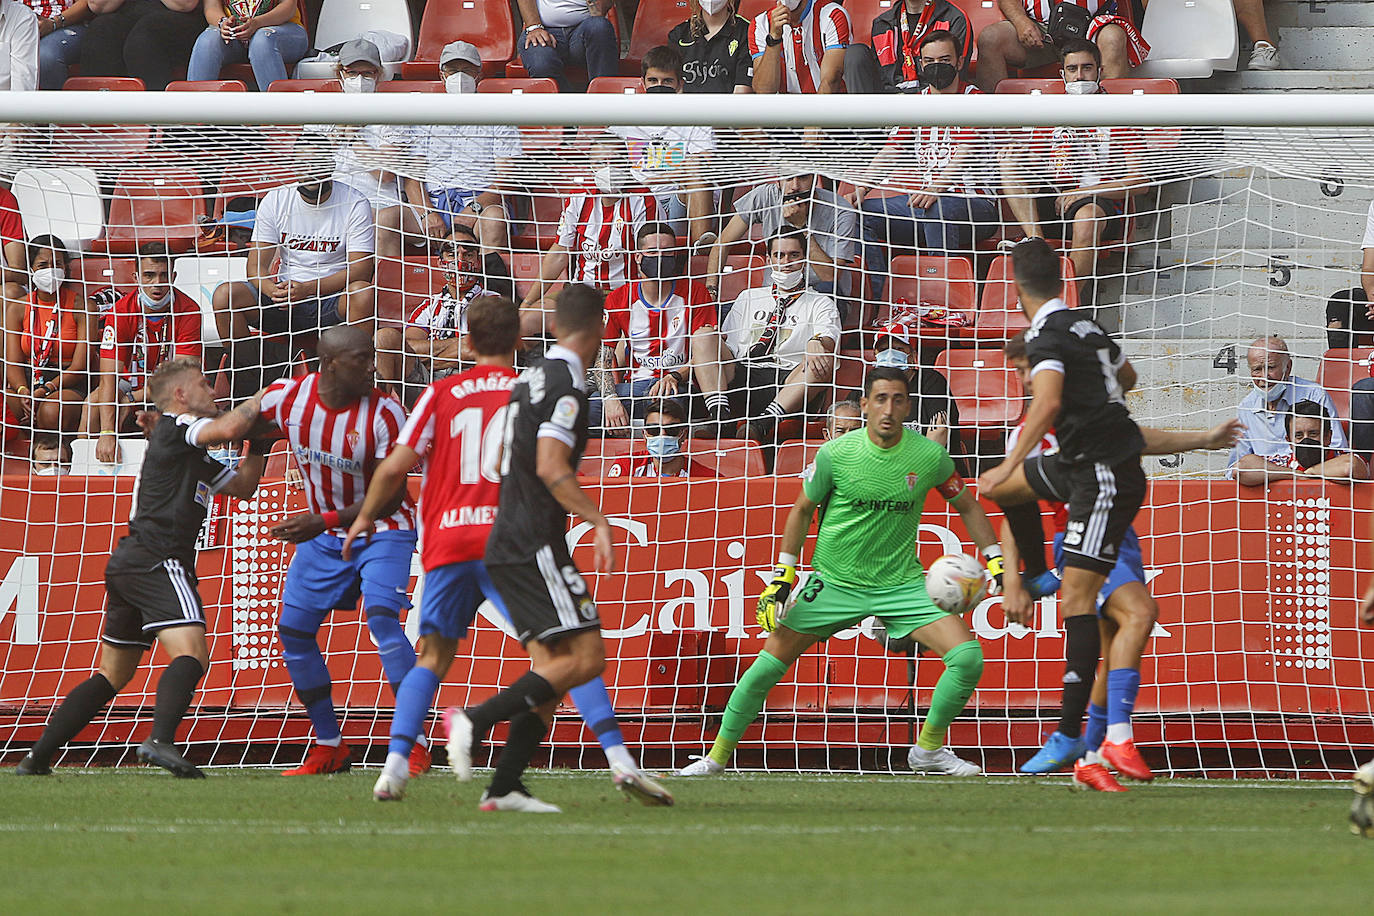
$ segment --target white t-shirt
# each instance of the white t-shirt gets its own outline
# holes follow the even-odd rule
[[[689,157],[717,149],[713,130],[707,126],[610,127],[609,132],[625,140],[631,165],[631,174],[635,183],[647,186],[659,198],[677,193],[684,165]]]
[[[1374,248],[1374,201],[1372,201],[1368,212],[1366,229],[1361,247],[1364,249]]]
[[[364,125],[353,132],[342,134],[334,157],[335,167],[332,177],[334,181],[350,186],[368,199],[374,211],[403,203],[399,181],[393,172],[413,142],[413,129],[403,125]],[[379,180],[379,173],[384,173],[386,178]]]
[[[769,356],[748,361],[755,366],[775,365],[787,369],[795,368],[805,354],[807,343],[815,336],[827,337],[833,342],[839,341],[841,326],[837,305],[831,297],[807,288],[799,297],[788,305],[779,324],[777,342]],[[766,329],[769,318],[777,304],[770,286],[744,290],[736,299],[722,327],[725,342],[736,359],[746,360],[751,349]]]
[[[519,129],[510,125],[481,126],[477,125],[437,125],[423,128],[414,136],[414,152],[424,164],[424,180],[428,191],[455,189],[470,191],[486,191],[494,181],[497,160],[519,156],[523,150]]]
[[[37,15],[30,7],[15,0],[0,0],[0,55],[0,90],[31,91],[38,89],[38,52],[39,36]]]
[[[277,279],[283,281],[311,281],[336,273],[346,267],[349,253],[364,252],[370,254],[375,251],[375,227],[372,208],[366,197],[347,185],[335,183],[328,198],[318,205],[308,204],[293,185],[277,187],[266,193],[258,207],[251,241],[277,246],[282,260]]]
[[[575,26],[589,15],[586,0],[538,0],[537,7],[541,23],[546,26],[559,27]]]

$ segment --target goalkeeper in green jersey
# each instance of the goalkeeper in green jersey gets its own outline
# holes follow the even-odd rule
[[[927,718],[907,761],[917,773],[962,776],[978,775],[981,768],[954,755],[944,744],[949,723],[964,709],[984,669],[982,649],[962,617],[940,610],[928,596],[915,546],[927,492],[937,490],[960,514],[969,533],[986,558],[994,595],[1001,589],[1002,557],[992,526],[943,447],[902,426],[910,408],[907,378],[901,370],[879,366],[868,373],[861,404],[866,426],[829,441],[819,451],[786,522],[775,576],[758,601],[757,620],[769,634],[764,648],[730,695],[719,734],[707,756],[680,770],[681,777],[720,774],[748,725],[758,716],[767,695],[797,658],[813,645],[874,615],[893,637],[911,636],[941,655],[946,667],[934,690]],[[797,559],[817,509],[823,510],[810,575],[790,608],[785,605],[796,581]]]

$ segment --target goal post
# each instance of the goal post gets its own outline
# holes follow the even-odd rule
[[[286,340],[245,326],[263,321],[262,303],[216,299],[221,285],[287,276],[272,256],[250,262],[249,219],[266,220],[265,196],[325,174],[369,200],[375,225],[366,270],[333,308],[377,331],[379,380],[412,401],[432,357],[446,370],[444,291],[452,254],[420,225],[440,203],[480,237],[479,284],[527,301],[546,270],[550,293],[571,273],[611,291],[642,270],[633,252],[640,224],[668,222],[676,266],[640,315],[694,305],[715,315],[691,326],[708,340],[733,308],[741,326],[774,281],[769,236],[795,220],[806,227],[807,286],[824,291],[835,317],[821,360],[766,442],[708,435],[708,367],[748,353],[643,350],[639,324],[605,354],[603,422],[582,462],[583,481],[613,522],[621,571],[591,578],[607,641],[607,682],[627,736],[651,767],[682,763],[710,742],[730,688],[764,643],[752,608],[774,562],[780,530],[835,403],[859,396],[867,369],[882,359],[906,362],[922,395],[913,426],[944,437],[969,478],[999,461],[1025,395],[1001,348],[1024,324],[1010,280],[1008,245],[1075,204],[1065,175],[1098,192],[1077,241],[1072,213],[1060,241],[1069,299],[1114,332],[1141,378],[1127,400],[1140,423],[1165,429],[1206,428],[1233,416],[1252,386],[1248,349],[1256,338],[1283,337],[1294,375],[1325,388],[1355,449],[1374,447],[1374,434],[1349,423],[1365,398],[1374,342],[1327,327],[1329,303],[1357,301],[1374,181],[1374,115],[1343,96],[1191,96],[1111,86],[1107,94],[848,97],[374,93],[15,93],[0,95],[0,182],[12,191],[23,236],[0,214],[7,255],[44,235],[58,238],[65,272],[54,318],[29,258],[56,259],[52,244],[33,246],[6,270],[6,333],[29,348],[5,349],[7,389],[59,377],[71,403],[8,400],[0,509],[0,750],[7,764],[29,746],[63,693],[90,673],[99,651],[104,563],[131,514],[140,446],[131,427],[119,441],[121,465],[99,461],[102,339],[114,301],[138,294],[144,245],[167,245],[171,284],[196,307],[200,355],[225,404],[251,350],[266,379],[310,369],[312,325]],[[1357,628],[1357,598],[1369,567],[1370,483],[1303,478],[1250,487],[1230,478],[1225,452],[1146,457],[1151,494],[1136,523],[1160,617],[1144,661],[1136,736],[1156,770],[1173,775],[1343,776],[1373,743],[1374,638]],[[305,505],[289,454],[278,448],[255,498],[215,501],[202,536],[198,570],[213,658],[182,735],[193,760],[240,766],[294,761],[311,731],[290,687],[274,631],[290,549],[267,530]],[[869,620],[805,655],[775,690],[736,758],[743,768],[899,771],[941,666],[935,657],[885,650]],[[968,615],[988,660],[978,692],[950,732],[951,745],[992,772],[1012,772],[1055,726],[1064,644],[1053,598],[1041,603],[1033,628],[1008,624],[995,598]],[[381,762],[392,694],[358,611],[334,611],[321,632],[346,741]],[[494,609],[485,608],[440,691],[435,708],[478,702],[528,665]],[[65,753],[64,764],[129,762],[150,716],[157,675],[147,667]],[[651,479],[642,422],[653,400],[634,384],[679,368],[692,479]],[[138,320],[120,344],[108,390],[138,392],[139,366],[177,349]],[[932,500],[916,548],[923,561],[973,548],[955,512]],[[275,241],[288,262],[354,248],[346,227],[292,227]],[[556,763],[602,766],[596,742],[568,707],[550,735]],[[732,422],[744,421],[782,398],[761,384],[731,396]],[[403,201],[405,191],[479,191],[493,184],[503,203],[467,210],[465,194]],[[787,327],[755,357],[793,371]],[[590,570],[588,530],[574,521],[567,536],[581,567]],[[619,382],[627,424],[606,407]],[[601,165],[619,175],[611,192],[596,185]],[[417,558],[410,600],[424,600]],[[419,611],[403,617],[413,639]]]

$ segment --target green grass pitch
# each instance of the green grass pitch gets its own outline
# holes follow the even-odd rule
[[[893,776],[732,775],[705,781],[667,780],[679,803],[669,810],[626,803],[603,773],[535,772],[529,781],[536,794],[565,808],[562,815],[485,814],[475,809],[482,782],[460,784],[440,770],[412,781],[405,801],[380,805],[370,798],[376,769],[323,778],[284,779],[274,772],[212,770],[205,781],[180,781],[153,769],[61,770],[54,777],[21,779],[0,772],[0,906],[7,913],[160,912],[229,913],[677,913],[1150,912],[1367,912],[1374,889],[1374,844],[1347,833],[1348,783],[1162,781],[1121,795],[1071,794],[1064,778],[940,780]]]

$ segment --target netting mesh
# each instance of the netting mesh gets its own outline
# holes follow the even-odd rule
[[[632,474],[662,469],[643,455],[635,334],[609,346],[597,371],[598,390],[623,392],[628,426],[606,422],[583,461],[584,480],[615,524],[626,570],[594,584],[608,639],[608,684],[630,740],[657,766],[700,752],[736,678],[763,642],[751,610],[776,553],[776,537],[835,403],[857,395],[865,371],[897,338],[922,396],[913,425],[946,439],[968,477],[997,463],[1025,402],[1000,347],[1023,326],[1002,242],[1059,222],[1054,199],[1088,188],[1087,219],[1063,228],[1067,297],[1118,334],[1141,379],[1129,402],[1140,423],[1170,429],[1207,427],[1232,416],[1249,389],[1248,344],[1261,335],[1283,336],[1297,376],[1323,384],[1348,422],[1354,383],[1369,374],[1369,339],[1328,334],[1327,299],[1360,286],[1360,249],[1374,185],[1374,131],[1349,129],[1123,128],[833,129],[615,129],[542,125],[501,128],[317,125],[266,128],[181,125],[10,125],[0,148],[0,171],[16,196],[25,239],[53,234],[64,245],[69,308],[88,311],[84,339],[58,321],[55,339],[84,348],[69,409],[8,416],[0,545],[0,745],[7,754],[28,747],[61,694],[87,675],[98,651],[103,565],[130,512],[138,437],[121,424],[122,465],[99,461],[103,414],[79,409],[107,370],[139,380],[121,355],[108,367],[100,343],[114,302],[144,284],[137,250],[151,241],[170,247],[173,285],[199,307],[201,354],[224,403],[276,376],[308,371],[321,310],[309,294],[283,300],[315,309],[287,335],[265,321],[274,304],[216,293],[221,285],[260,278],[283,285],[306,240],[367,256],[332,309],[377,331],[379,382],[410,403],[426,380],[463,364],[457,351],[437,346],[459,330],[461,309],[442,310],[452,254],[429,217],[438,208],[479,235],[482,260],[467,279],[525,302],[531,347],[539,347],[541,270],[549,294],[568,271],[609,291],[639,276],[635,229],[657,219],[671,224],[678,267],[660,297],[700,287],[714,327],[774,283],[767,233],[792,220],[807,227],[808,284],[833,300],[839,325],[823,348],[832,355],[760,442],[745,424],[778,398],[733,391],[729,425],[716,425],[701,360],[682,350],[691,467],[713,477],[649,481]],[[1355,629],[1356,569],[1366,567],[1364,488],[1312,479],[1248,488],[1224,478],[1225,452],[1146,458],[1153,492],[1137,523],[1160,620],[1145,660],[1136,739],[1167,773],[1341,774],[1370,746],[1370,642]],[[206,527],[199,569],[215,660],[189,721],[191,756],[228,764],[290,759],[311,735],[283,668],[274,629],[289,547],[267,535],[268,526],[305,505],[282,450],[254,500],[221,500]],[[741,766],[900,769],[940,661],[884,651],[867,622],[806,655],[780,685],[736,758]],[[1012,768],[1052,729],[1064,650],[1052,598],[1043,603],[1034,630],[1007,624],[993,598],[970,615],[989,660],[983,680],[950,743],[991,770]],[[359,613],[337,611],[321,632],[347,741],[379,748],[388,728],[391,695]],[[345,227],[292,223],[252,262],[248,210],[262,223],[274,187],[300,216],[297,183],[331,176],[369,199],[376,236],[355,248]],[[528,665],[493,613],[481,618],[440,692],[437,707],[480,700]],[[66,754],[65,763],[120,759],[138,739],[156,687],[147,667]],[[924,560],[972,546],[954,514],[932,503],[918,551]],[[11,260],[7,334],[19,341],[35,304],[32,270]],[[570,714],[551,735],[561,760],[598,767],[595,741]],[[38,379],[31,349],[6,347],[7,384]],[[176,347],[146,336],[128,341],[142,369]],[[473,210],[465,193],[490,189],[503,201]],[[59,440],[55,458],[34,447]]]

